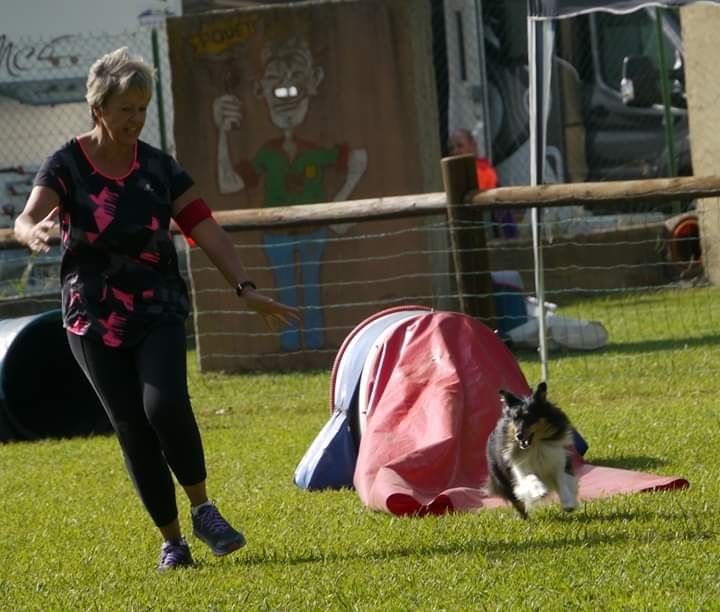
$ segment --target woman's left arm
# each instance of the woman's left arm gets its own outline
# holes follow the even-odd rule
[[[177,225],[202,249],[232,287],[236,288],[246,281],[252,281],[245,270],[229,235],[214,219],[193,186],[173,202],[172,215],[175,220],[185,220]],[[245,300],[247,306],[262,316],[269,328],[274,329],[273,323],[277,320],[285,324],[300,319],[297,308],[280,303],[256,290],[253,285],[244,286],[240,293],[241,298]]]

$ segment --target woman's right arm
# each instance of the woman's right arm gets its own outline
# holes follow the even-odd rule
[[[23,211],[16,219],[14,225],[14,233],[17,240],[35,252],[48,252],[50,248],[51,231],[55,225],[59,212],[59,197],[53,189],[43,186],[34,186]]]

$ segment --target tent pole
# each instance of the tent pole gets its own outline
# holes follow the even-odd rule
[[[482,0],[475,0],[476,33],[478,44],[478,53],[479,69],[481,76],[481,83],[487,83],[487,69],[485,53],[485,41],[482,23],[483,17],[483,11]],[[487,87],[483,86],[481,95],[482,97],[482,124],[483,128],[482,141],[483,150],[479,152],[492,163],[493,163],[490,119],[488,93]]]
[[[529,113],[530,121],[530,185],[535,186],[542,182],[542,167],[545,149],[544,126],[544,97],[545,89],[542,85],[546,78],[544,60],[540,63],[542,75],[538,75],[538,44],[542,39],[542,21],[530,18],[528,22]],[[543,275],[542,246],[540,232],[541,210],[533,206],[531,213],[535,289],[538,302],[538,348],[541,364],[541,377],[544,382],[548,380],[547,340],[546,335],[544,279]],[[539,84],[538,76],[542,79]]]
[[[674,136],[671,95],[669,80],[669,72],[666,59],[666,53],[665,42],[662,25],[662,8],[655,8],[655,19],[658,54],[658,64],[660,75],[660,86],[662,98],[664,118],[664,130],[665,134],[668,169],[669,176],[673,177],[677,176],[677,164],[675,155]],[[680,212],[678,203],[674,204],[676,214]]]

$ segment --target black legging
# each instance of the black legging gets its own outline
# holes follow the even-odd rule
[[[193,485],[205,481],[206,475],[203,448],[187,390],[185,333],[182,324],[170,324],[153,329],[139,344],[128,348],[113,348],[68,332],[67,335],[72,353],[94,388],[117,434],[129,473],[146,508],[157,526],[167,525],[177,517],[177,507],[171,469],[181,485]]]

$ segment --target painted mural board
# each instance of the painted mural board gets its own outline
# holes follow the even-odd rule
[[[347,0],[224,11],[168,20],[168,31],[175,111],[175,138],[178,159],[191,174],[214,210],[222,210],[295,205],[440,191],[440,150],[434,85],[429,11],[395,0]],[[197,248],[190,252],[198,349],[202,369],[246,370],[247,355],[264,356],[263,363],[291,368],[325,366],[349,329],[389,301],[432,301],[433,284],[427,232],[416,230],[421,221],[414,219],[235,233],[238,249],[258,285],[302,309],[303,325],[277,335],[265,333],[258,320],[238,314],[234,297]],[[248,334],[227,333],[240,327]]]

